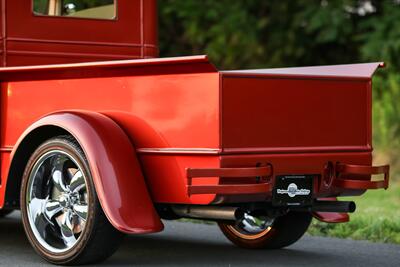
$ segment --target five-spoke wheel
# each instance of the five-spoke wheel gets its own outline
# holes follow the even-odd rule
[[[24,173],[21,191],[21,204],[22,216],[25,230],[32,245],[46,260],[58,264],[79,264],[99,261],[111,255],[116,249],[122,236],[107,220],[100,206],[91,177],[86,158],[79,145],[70,136],[63,136],[49,140],[41,145],[32,155],[27,165]]]
[[[88,199],[86,178],[82,171],[82,167],[74,160],[73,156],[64,151],[58,150],[51,150],[40,157],[35,163],[29,176],[26,196],[26,200],[28,219],[36,239],[46,248],[50,251],[55,252],[62,252],[69,249],[75,245],[85,227],[88,213]]]

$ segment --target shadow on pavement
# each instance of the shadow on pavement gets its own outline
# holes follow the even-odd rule
[[[103,264],[109,266],[130,264],[142,266],[151,266],[155,265],[164,266],[191,266],[195,265],[210,266],[230,266],[238,265],[248,266],[277,264],[278,265],[287,264],[302,265],[299,263],[316,264],[325,258],[325,262],[330,260],[331,256],[311,252],[288,249],[270,251],[252,250],[245,250],[237,248],[230,244],[225,242],[217,243],[202,241],[196,238],[192,240],[188,239],[182,240],[173,239],[173,237],[166,238],[159,236],[149,236],[145,237],[131,237],[127,238],[116,255]]]
[[[204,225],[196,225],[181,223],[167,223],[166,231],[162,233],[143,236],[128,236],[115,255],[100,266],[279,266],[284,265],[307,266],[313,265],[324,266],[342,266],[350,263],[345,255],[336,255],[341,250],[343,254],[350,253],[348,249],[341,247],[342,241],[339,242],[339,251],[331,251],[331,247],[319,249],[318,239],[323,243],[327,240],[306,237],[295,245],[286,249],[268,251],[262,250],[248,250],[240,249],[230,244],[214,226]],[[0,220],[0,265],[5,266],[15,265],[20,266],[49,266],[34,252],[26,238],[18,212],[11,216]],[[356,265],[361,264],[373,256],[366,254],[351,261]]]

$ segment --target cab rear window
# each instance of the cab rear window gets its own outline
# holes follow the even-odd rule
[[[33,0],[33,11],[35,15],[50,16],[76,17],[79,18],[106,19],[113,20],[111,19],[116,19],[117,9],[116,4],[116,0]]]

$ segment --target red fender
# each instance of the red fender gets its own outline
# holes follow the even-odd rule
[[[61,128],[70,133],[78,141],[84,152],[87,158],[95,187],[99,200],[104,211],[111,224],[120,231],[127,233],[148,233],[162,231],[163,225],[154,207],[147,188],[145,182],[135,150],[128,137],[118,124],[108,117],[99,113],[84,111],[64,111],[47,115],[36,122],[26,130],[15,146],[14,153],[19,145],[30,132],[40,127],[47,126],[56,126]]]

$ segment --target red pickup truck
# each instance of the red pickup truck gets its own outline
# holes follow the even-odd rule
[[[163,230],[162,219],[197,218],[216,221],[227,238],[240,247],[274,249],[291,245],[305,233],[313,217],[326,222],[346,222],[356,206],[353,201],[337,201],[337,196],[360,196],[368,189],[388,188],[389,166],[372,166],[371,77],[381,63],[277,69],[218,71],[205,56],[158,58],[156,0],[1,0],[0,11],[1,90],[0,97],[1,143],[0,216],[6,216],[11,210],[21,209],[23,225],[32,247],[45,259],[56,264],[86,264],[106,259],[116,250],[124,234],[154,233]],[[380,180],[372,180],[371,175],[382,175]]]

